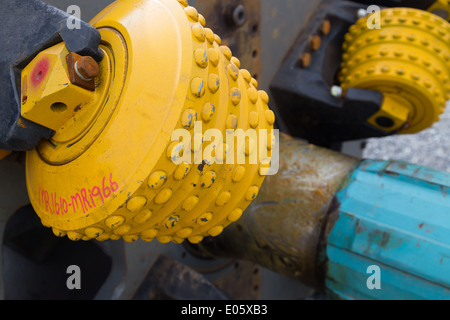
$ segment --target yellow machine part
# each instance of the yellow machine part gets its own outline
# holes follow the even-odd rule
[[[102,37],[101,48],[105,56],[100,65],[100,76],[96,78],[96,92],[87,94],[78,101],[70,94],[55,95],[47,104],[68,101],[70,117],[59,117],[55,126],[60,128],[51,140],[42,142],[37,149],[27,153],[26,168],[27,184],[31,202],[44,226],[51,227],[56,236],[67,236],[72,240],[116,240],[122,238],[129,243],[137,240],[181,243],[186,239],[195,244],[207,236],[217,236],[230,224],[239,219],[245,209],[258,194],[271,154],[273,136],[271,132],[276,118],[268,106],[269,99],[267,93],[257,90],[257,83],[246,69],[240,70],[240,63],[228,47],[222,46],[220,37],[205,25],[205,18],[184,0],[129,0],[114,2],[90,22],[100,31]],[[245,146],[245,164],[231,163],[220,164],[217,160],[226,156],[231,146],[224,141],[205,142],[200,146],[204,151],[214,146],[215,163],[206,158],[201,163],[173,162],[175,157],[195,152],[196,144],[188,146],[172,140],[172,133],[178,129],[186,129],[192,137],[205,134],[209,128],[226,135],[227,130],[242,129],[269,130],[269,136],[261,144],[268,157],[250,165],[249,157],[257,150],[249,141]],[[237,143],[234,147],[236,153],[240,152]],[[61,81],[61,75],[54,80]]]
[[[419,132],[430,127],[440,119],[440,115],[445,111],[446,102],[450,97],[450,24],[442,18],[428,12],[409,8],[389,8],[381,11],[381,29],[368,29],[367,24],[367,17],[361,19],[349,29],[349,33],[345,37],[343,60],[340,78],[344,94],[350,88],[374,90],[381,92],[385,98],[381,110],[367,121],[380,129],[387,131],[397,131],[402,134],[411,134]]]
[[[427,10],[430,12],[439,16],[440,16],[448,21],[450,21],[450,2],[447,0],[436,0]]]

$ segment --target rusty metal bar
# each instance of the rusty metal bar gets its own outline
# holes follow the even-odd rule
[[[193,246],[193,250],[197,255],[213,258],[231,257],[251,261],[286,276],[296,278],[306,285],[316,287],[322,284],[316,279],[323,278],[319,273],[321,268],[317,268],[319,249],[334,196],[353,168],[360,163],[360,159],[353,158],[330,150],[313,146],[283,135],[280,138],[280,168],[278,174],[267,178],[262,187],[258,197],[246,211],[240,220],[226,229],[219,237],[206,239],[199,245]]]

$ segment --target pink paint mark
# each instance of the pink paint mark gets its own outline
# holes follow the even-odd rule
[[[48,59],[43,59],[37,63],[32,73],[31,78],[31,84],[34,88],[35,87],[39,86],[45,78],[48,73],[49,69],[50,63]]]

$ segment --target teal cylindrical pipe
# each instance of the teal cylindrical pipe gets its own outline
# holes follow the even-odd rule
[[[327,297],[342,299],[432,299],[450,299],[450,173],[443,172],[403,162],[394,161],[360,160],[284,137],[280,142],[280,169],[278,174],[267,179],[263,185],[259,196],[246,211],[240,220],[226,229],[219,237],[206,239],[193,249],[200,255],[219,258],[230,257],[248,260],[327,293]]]
[[[450,299],[450,174],[405,162],[366,160],[352,174],[347,183],[338,193],[336,197],[339,205],[331,215],[334,222],[326,242],[326,273],[325,286],[330,296],[342,299],[393,299],[398,300],[425,299],[433,300]]]

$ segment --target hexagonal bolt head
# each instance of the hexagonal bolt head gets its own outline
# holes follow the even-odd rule
[[[95,91],[95,80],[86,81],[80,80],[78,76],[73,79],[70,77],[76,73],[74,66],[76,60],[68,61],[67,57],[72,56],[67,50],[63,42],[41,52],[22,70],[21,79],[21,95],[22,99],[21,112],[22,117],[52,130],[57,131],[66,123],[70,120],[93,99],[92,91]],[[95,74],[95,67],[92,69],[88,60],[80,64],[83,68],[89,72],[87,75]]]
[[[71,52],[66,57],[67,67],[68,65],[69,76],[71,83],[83,88],[91,91],[95,91],[95,83],[94,78],[100,74],[100,69],[98,64],[92,57],[88,56],[81,56],[75,53]]]
[[[75,66],[76,71],[79,77],[84,80],[87,81],[91,80],[99,75],[100,71],[98,63],[91,57],[89,56],[82,56],[76,61]]]

